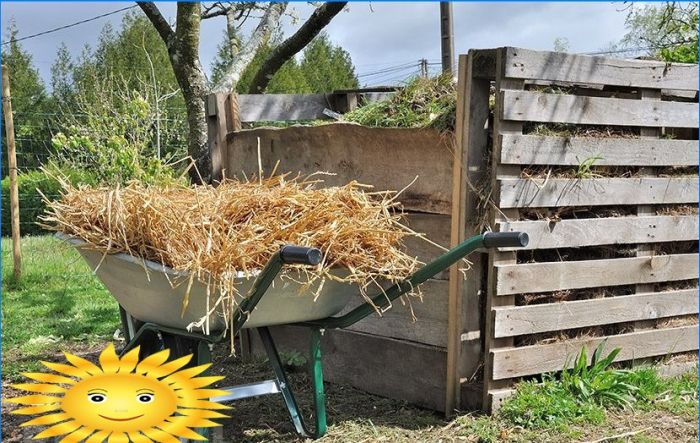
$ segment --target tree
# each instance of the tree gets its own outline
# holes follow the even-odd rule
[[[265,92],[270,93],[305,93],[312,92],[295,58],[292,58],[285,63],[273,76],[268,85]],[[271,43],[265,44],[260,47],[251,61],[241,75],[236,86],[237,93],[248,93],[254,76],[261,66],[264,60],[272,50],[270,44],[275,44],[274,40],[280,40],[273,38]],[[233,57],[228,44],[229,40],[226,34],[224,40],[218,47],[218,51],[212,67],[211,83],[217,84],[225,74],[233,61]]]
[[[185,101],[189,131],[188,138],[188,150],[204,181],[210,180],[211,166],[207,145],[207,133],[205,117],[204,99],[209,92],[233,92],[245,69],[254,58],[260,47],[267,43],[273,31],[279,27],[280,20],[287,7],[287,2],[256,3],[252,2],[232,3],[216,2],[202,9],[200,3],[178,2],[175,29],[167,22],[154,2],[137,2],[156,30],[167,48],[171,66]],[[344,6],[344,3],[323,3],[300,28],[267,56],[260,69],[264,74],[259,82],[253,82],[257,90],[262,91],[273,74],[314,38]],[[227,30],[232,56],[232,61],[218,83],[213,85],[208,82],[201,65],[199,51],[201,20],[224,15],[227,21]],[[258,23],[244,43],[241,34],[241,27],[254,13],[260,16]],[[194,181],[199,181],[196,172],[192,177]]]
[[[301,63],[301,69],[312,92],[321,93],[329,92],[340,89],[351,89],[359,87],[359,83],[349,53],[342,48],[331,43],[327,35],[324,33],[316,37],[313,41],[304,51],[303,59]]]
[[[568,52],[570,48],[570,43],[567,37],[558,37],[554,39],[553,48],[556,53],[557,52]]]
[[[74,80],[73,76],[75,67],[70,52],[65,44],[66,43],[62,43],[57,50],[56,58],[51,67],[51,79],[52,97],[55,103],[59,107],[70,107],[73,100],[73,94],[75,90]]]
[[[646,5],[641,7],[631,3],[626,22],[626,27],[628,31],[619,44],[620,50],[629,50],[629,53],[638,53],[672,62],[698,63],[698,3],[694,2],[685,3],[667,2],[662,5]]]

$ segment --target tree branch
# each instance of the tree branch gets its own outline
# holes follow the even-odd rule
[[[260,68],[254,78],[248,92],[252,94],[263,93],[273,76],[282,66],[287,61],[300,51],[329,24],[332,19],[346,6],[347,2],[328,2],[318,7],[304,24],[298,29],[296,33],[277,46],[263,62]]]
[[[136,2],[141,9],[153,25],[166,45],[166,47],[169,47],[174,37],[175,33],[167,21],[162,15],[155,3],[151,2]]]
[[[215,92],[222,92],[227,93],[233,91],[241,76],[244,70],[253,59],[258,48],[267,41],[271,34],[273,29],[279,24],[280,18],[287,6],[287,2],[281,2],[277,3],[270,3],[257,26],[246,43],[241,46],[236,58],[231,64],[217,85],[213,88]]]

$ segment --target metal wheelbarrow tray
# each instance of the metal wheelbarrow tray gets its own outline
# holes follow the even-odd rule
[[[107,254],[97,251],[82,239],[58,233],[57,237],[74,246],[79,252],[120,305],[130,316],[143,322],[149,322],[173,328],[183,329],[205,317],[209,309],[213,308],[219,293],[207,295],[207,287],[196,279],[192,283],[187,308],[183,314],[182,309],[188,285],[189,276],[156,262],[140,259],[125,253]],[[340,312],[358,291],[353,285],[326,279],[320,294],[315,299],[318,283],[302,293],[302,285],[289,279],[277,277],[241,328],[249,328],[294,323],[325,318]],[[256,278],[241,276],[235,280],[240,294],[248,294]],[[210,316],[209,331],[218,331],[225,328],[223,315],[215,313]],[[347,272],[338,270],[335,275],[342,276]],[[236,300],[239,304],[243,297],[237,296]]]
[[[528,242],[527,234],[518,232],[502,233],[487,233],[469,238],[421,268],[404,280],[389,287],[372,298],[373,304],[364,303],[341,316],[332,316],[341,311],[351,296],[357,292],[352,285],[341,284],[329,285],[314,303],[312,294],[297,294],[298,288],[285,287],[285,282],[279,282],[278,275],[284,266],[289,264],[316,265],[321,261],[321,252],[317,249],[293,246],[285,246],[275,253],[253,282],[242,282],[248,289],[247,296],[241,300],[233,315],[229,334],[235,334],[244,328],[255,328],[259,334],[276,379],[225,388],[229,394],[211,399],[215,401],[226,402],[267,394],[281,394],[297,434],[309,438],[320,438],[327,430],[321,354],[321,335],[325,329],[345,328],[371,315],[375,310],[388,308],[392,301],[454,264],[476,249],[502,247],[525,247]],[[142,261],[124,254],[106,255],[96,273],[119,302],[127,342],[122,354],[140,345],[140,359],[164,348],[170,349],[170,358],[178,358],[192,353],[192,365],[210,363],[212,346],[222,340],[225,332],[206,335],[188,332],[185,328],[190,318],[180,320],[181,304],[185,292],[172,287],[165,276],[168,268],[150,261],[146,266],[153,268],[148,282]],[[310,372],[313,390],[315,427],[310,429],[303,419],[268,327],[280,324],[310,328]],[[192,318],[198,321],[197,313],[206,312],[206,292],[194,292],[194,287],[189,302],[188,310],[193,309]],[[60,236],[78,248],[83,256],[94,268],[102,258],[102,253],[88,250],[74,239]],[[197,430],[201,435],[208,435],[208,429]],[[293,314],[283,313],[287,306]]]

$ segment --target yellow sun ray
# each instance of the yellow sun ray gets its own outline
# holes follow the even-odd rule
[[[167,361],[170,354],[169,348],[168,350],[167,348],[163,350],[151,355],[147,357],[138,364],[135,370],[135,373],[140,374],[145,374],[154,369],[160,366]]]
[[[187,380],[178,381],[178,388],[183,389],[190,389],[192,390],[202,388],[208,386],[224,379],[226,377],[220,376],[206,376],[204,377],[198,377]]]
[[[94,430],[87,427],[83,427],[63,437],[58,443],[79,443],[90,435]]]
[[[70,378],[61,376],[56,374],[45,373],[29,372],[24,373],[20,373],[25,377],[39,382],[51,383],[56,384],[62,384],[73,385],[77,382],[75,380]]]
[[[129,443],[129,439],[126,433],[123,433],[115,432],[111,434],[110,435],[108,439],[108,443]]]
[[[151,428],[142,431],[146,436],[154,441],[161,443],[180,443],[179,439],[176,438],[170,434],[156,428]]]
[[[25,383],[27,384],[11,384],[10,386],[14,388],[19,389],[26,391],[44,394],[59,393],[66,393],[67,389],[57,385],[51,384]]]
[[[111,373],[117,373],[119,369],[119,358],[115,351],[114,346],[111,342],[100,354],[99,359],[100,365],[104,373],[108,374]]]
[[[196,400],[205,399],[209,399],[213,397],[221,396],[229,394],[229,392],[224,390],[216,389],[199,389],[197,390],[181,390],[175,391],[179,398]]]
[[[231,407],[219,403],[208,401],[202,400],[188,399],[178,398],[178,406],[185,408],[208,409],[231,409]]]
[[[161,378],[171,374],[180,369],[186,365],[190,362],[192,358],[192,354],[173,360],[153,369],[146,374],[150,377],[157,378]]]
[[[91,435],[90,437],[86,439],[84,443],[102,443],[109,435],[111,431],[100,430]]]
[[[24,405],[40,405],[51,404],[60,402],[61,398],[56,396],[42,395],[27,395],[29,396],[24,396],[7,399],[6,402],[19,404]]]
[[[207,370],[211,365],[211,363],[208,363],[179,371],[163,379],[163,382],[167,384],[176,384],[181,381],[185,381],[189,379],[193,378]]]
[[[152,443],[152,440],[142,434],[138,432],[128,432],[127,434],[132,443]]]
[[[190,429],[190,423],[166,422],[159,426],[160,429],[170,434],[175,435],[181,438],[203,441],[208,439]]]
[[[19,408],[11,411],[10,414],[23,415],[34,415],[41,414],[46,412],[55,411],[61,409],[61,403],[53,403],[53,404],[33,406],[29,407]],[[7,399],[6,402],[10,402],[10,399]]]
[[[215,411],[202,409],[178,409],[177,413],[188,416],[192,417],[205,418],[229,418],[229,416]]]
[[[68,414],[64,413],[54,413],[38,417],[33,419],[22,423],[20,426],[22,427],[31,426],[37,426],[48,425],[60,422],[71,418]]]
[[[54,425],[34,436],[33,439],[38,439],[54,437],[70,433],[76,430],[82,426],[77,420],[73,420],[65,422]]]
[[[67,352],[64,352],[64,356],[66,357],[67,361],[77,368],[81,369],[91,375],[101,374],[102,370],[94,364],[87,360],[83,358],[76,355],[71,354]]]
[[[119,361],[119,366],[118,373],[128,373],[132,372],[135,368],[138,362],[139,352],[140,347],[137,347],[131,350],[121,357]]]
[[[41,361],[40,363],[50,369],[56,372],[66,375],[82,379],[90,376],[90,374],[81,368],[77,368],[71,365]]]

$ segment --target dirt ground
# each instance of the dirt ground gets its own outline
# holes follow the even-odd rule
[[[329,432],[320,442],[469,442],[492,441],[515,442],[659,442],[696,442],[698,438],[697,416],[678,416],[664,410],[642,411],[610,411],[607,421],[603,425],[574,427],[564,432],[555,430],[528,430],[510,426],[497,417],[486,418],[473,414],[465,414],[449,420],[431,411],[413,407],[405,403],[374,396],[352,388],[326,384]],[[295,435],[280,396],[267,396],[236,402],[228,413],[232,416],[214,434],[215,440],[230,442],[303,442]],[[226,375],[223,385],[233,385],[273,378],[264,361],[244,364],[222,353],[216,357],[213,375]],[[2,403],[2,442],[25,442],[38,432],[39,428],[20,428],[19,424],[27,418],[8,414],[15,406]],[[290,373],[290,380],[298,395],[302,411],[311,411],[311,393],[309,380],[302,369]],[[80,344],[71,348],[71,352],[95,361],[103,345]],[[23,394],[3,381],[3,398],[14,397]],[[58,361],[63,358],[59,352],[45,358]],[[5,355],[4,359],[22,357]]]

